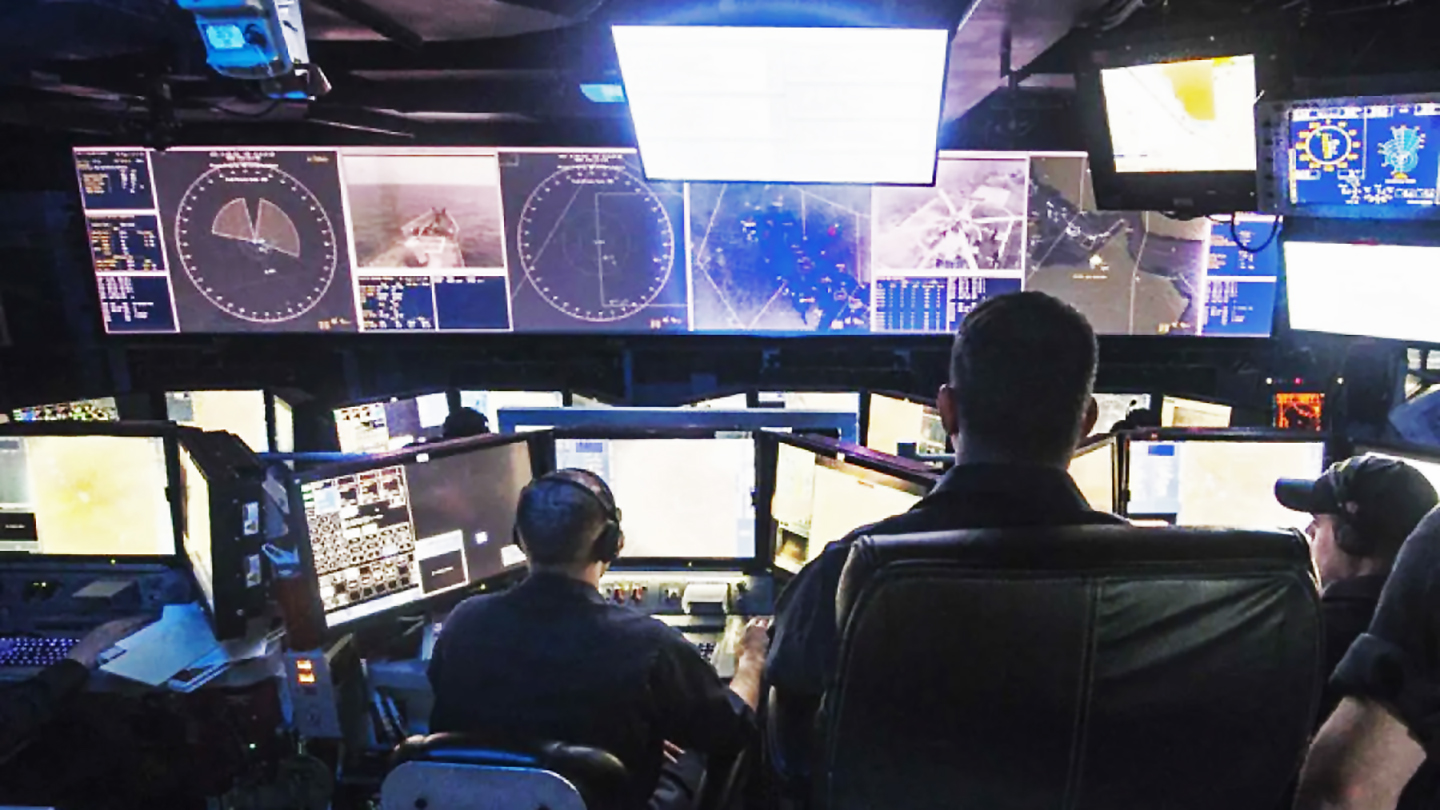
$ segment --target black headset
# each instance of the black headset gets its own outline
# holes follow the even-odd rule
[[[1374,534],[1362,531],[1355,524],[1356,515],[1352,515],[1346,507],[1346,503],[1354,501],[1347,492],[1353,476],[1353,468],[1348,462],[1335,471],[1333,479],[1333,493],[1336,503],[1336,510],[1333,514],[1336,522],[1335,542],[1342,551],[1354,556],[1365,557],[1371,556],[1376,552],[1378,543]]]
[[[594,541],[591,559],[610,564],[618,557],[623,536],[621,529],[621,511],[615,503],[613,493],[601,477],[583,469],[562,469],[548,473],[527,485],[521,495],[522,502],[531,488],[539,484],[554,482],[583,491],[599,505],[605,517],[605,524]],[[521,544],[517,521],[514,533],[517,544]],[[595,486],[587,485],[582,479],[593,481]]]

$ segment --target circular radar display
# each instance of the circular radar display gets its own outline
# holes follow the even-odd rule
[[[1345,169],[1359,157],[1357,131],[1343,124],[1328,122],[1313,122],[1299,134],[1298,150],[1301,158],[1309,167],[1326,170]]]
[[[538,293],[552,307],[573,318],[596,323],[618,321],[636,314],[654,302],[668,284],[675,264],[675,238],[671,219],[661,200],[643,180],[625,167],[613,165],[585,165],[561,168],[537,185],[526,201],[518,225],[518,253],[525,275]]]
[[[314,194],[293,176],[273,166],[236,162],[211,168],[194,181],[181,199],[175,221],[175,237],[181,263],[190,281],[210,303],[234,317],[257,323],[278,323],[297,318],[317,306],[335,279],[338,257],[337,242],[331,220]]]

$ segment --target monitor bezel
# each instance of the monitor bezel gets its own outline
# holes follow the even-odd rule
[[[1136,442],[1175,442],[1196,441],[1254,443],[1320,444],[1323,448],[1321,464],[1322,471],[1335,459],[1338,446],[1338,439],[1328,431],[1318,432],[1301,432],[1268,428],[1149,428],[1115,433],[1113,437],[1118,438],[1120,477],[1116,515],[1131,517],[1130,509],[1131,493],[1130,482],[1132,445]]]
[[[933,490],[942,478],[935,470],[921,463],[875,451],[870,448],[825,437],[775,433],[759,434],[757,449],[757,516],[763,516],[763,533],[768,569],[774,573],[792,576],[798,573],[779,565],[777,561],[779,546],[777,540],[778,526],[773,516],[773,500],[775,493],[779,446],[784,444],[846,464]]]
[[[619,556],[609,569],[615,571],[676,571],[761,573],[766,555],[762,533],[762,507],[758,501],[761,475],[760,448],[756,440],[767,431],[746,428],[708,427],[673,428],[609,427],[556,428],[549,433],[550,445],[544,460],[546,474],[558,469],[554,441],[571,439],[586,440],[604,440],[733,439],[746,438],[754,444],[755,468],[753,472],[752,506],[755,513],[755,554],[751,557],[712,558],[652,558]]]
[[[309,614],[326,638],[335,638],[385,624],[392,620],[410,615],[422,615],[437,610],[449,610],[463,600],[496,584],[510,580],[526,570],[525,566],[514,566],[494,576],[428,597],[422,597],[406,604],[332,625],[327,617],[320,597],[308,523],[305,518],[301,486],[306,483],[379,468],[418,462],[418,457],[443,458],[496,447],[520,443],[529,444],[532,479],[540,475],[543,464],[543,441],[549,433],[494,434],[450,440],[373,455],[363,459],[319,466],[292,476],[288,490],[291,517],[289,525],[295,537],[294,549],[300,563]]]
[[[178,427],[168,422],[146,421],[114,422],[52,421],[48,422],[13,422],[0,424],[0,437],[95,436],[112,436],[162,439],[166,462],[166,487],[165,496],[170,508],[172,536],[172,550],[169,554],[147,555],[63,555],[0,551],[0,561],[28,561],[49,564],[100,562],[161,564],[174,568],[188,563],[182,545],[182,514],[178,495],[180,475]]]
[[[1140,40],[1109,42],[1084,51],[1075,72],[1078,112],[1088,153],[1096,206],[1103,210],[1181,212],[1188,214],[1215,214],[1257,210],[1257,175],[1263,160],[1258,120],[1256,126],[1256,170],[1181,172],[1117,172],[1101,72],[1106,69],[1246,55],[1254,56],[1257,93],[1261,97],[1282,92],[1287,84],[1275,32],[1256,31],[1238,32],[1232,29],[1209,37],[1200,33],[1157,41],[1153,35]]]

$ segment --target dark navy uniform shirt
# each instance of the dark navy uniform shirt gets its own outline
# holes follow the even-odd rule
[[[553,574],[538,574],[506,592],[475,597],[460,604],[445,623],[428,668],[435,695],[431,732],[471,732],[497,739],[546,740],[598,747],[620,758],[630,772],[629,807],[644,807],[656,785],[662,764],[662,742],[717,755],[729,755],[750,742],[756,732],[753,713],[721,680],[695,647],[673,628],[631,609],[610,604],[588,583]]]
[[[836,601],[839,580],[853,540],[861,535],[889,535],[960,529],[1060,526],[1125,523],[1120,517],[1092,510],[1066,471],[1050,467],[980,464],[954,466],[928,495],[907,512],[857,530],[829,546],[790,583],[779,598],[766,671],[767,681],[783,697],[817,703],[834,671],[837,654]]]

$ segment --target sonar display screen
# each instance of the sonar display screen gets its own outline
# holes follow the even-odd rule
[[[1436,206],[1440,184],[1440,159],[1437,155],[1436,131],[1440,126],[1440,103],[1399,103],[1324,107],[1298,107],[1290,111],[1288,153],[1288,201],[1295,206],[1349,206],[1375,209]]]

